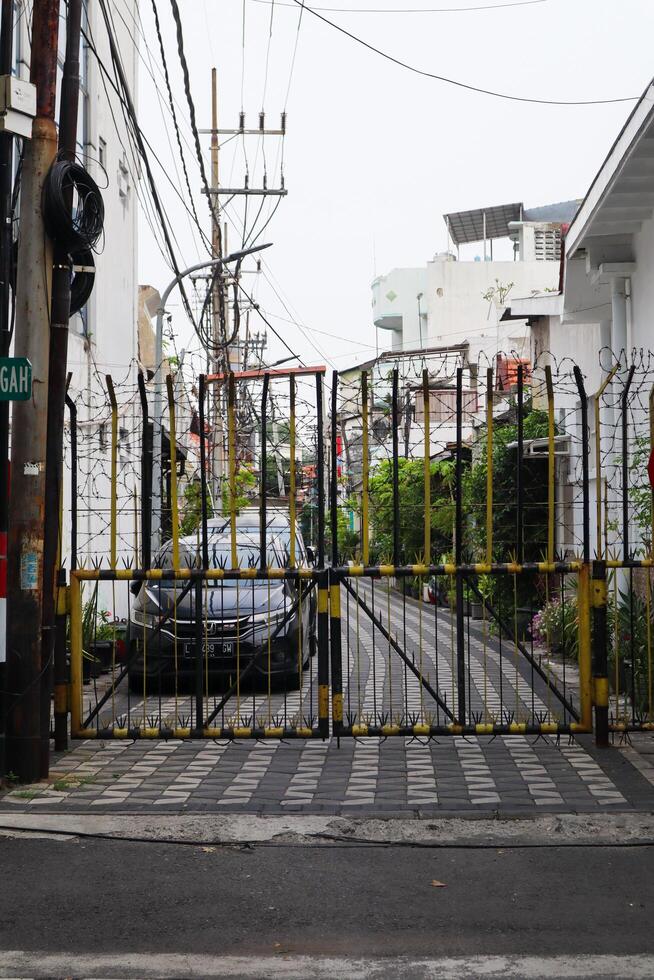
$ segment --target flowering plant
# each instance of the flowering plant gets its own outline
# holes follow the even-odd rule
[[[578,654],[577,617],[577,603],[576,596],[562,598],[557,596],[548,601],[542,609],[533,616],[531,623],[531,636],[536,642],[548,647],[553,652],[559,652],[563,651],[576,659]]]

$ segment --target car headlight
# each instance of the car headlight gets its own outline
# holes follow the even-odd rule
[[[254,614],[255,615],[249,617],[249,621],[252,625],[257,626],[268,624],[273,628],[283,622],[283,621],[288,614],[283,610],[274,611]]]
[[[160,620],[160,615],[150,613],[137,609],[133,609],[131,612],[131,619],[134,624],[146,627],[152,629],[158,627]]]

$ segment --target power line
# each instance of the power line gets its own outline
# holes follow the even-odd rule
[[[415,8],[345,8],[323,7],[306,8],[319,11],[348,14],[352,13],[399,14],[457,13],[480,11],[490,11],[507,8],[530,6],[549,2],[549,0],[513,0],[513,2],[505,2],[497,4],[491,4],[461,7]],[[278,6],[292,7],[293,3],[288,3],[278,0],[254,0],[254,2],[265,4],[277,2]]]
[[[425,71],[407,63],[383,51],[357,35],[340,26],[322,15],[316,9],[306,6],[303,0],[292,0],[296,5],[307,11],[325,24],[381,57],[402,68],[417,75],[439,81],[470,91],[510,101],[533,104],[579,106],[612,104],[625,102],[636,101],[638,97],[625,97],[597,100],[561,100],[539,99],[517,96],[483,88],[448,77]]]

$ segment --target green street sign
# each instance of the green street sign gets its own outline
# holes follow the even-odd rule
[[[0,357],[0,401],[22,401],[31,399],[32,389],[32,368],[29,360],[24,357]]]

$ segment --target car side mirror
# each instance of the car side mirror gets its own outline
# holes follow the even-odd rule
[[[129,588],[131,593],[135,596],[137,596],[140,590],[143,583],[139,580],[134,580],[130,582]]]
[[[306,552],[307,560],[309,564],[313,564],[315,561],[315,553],[312,547],[306,546]]]

